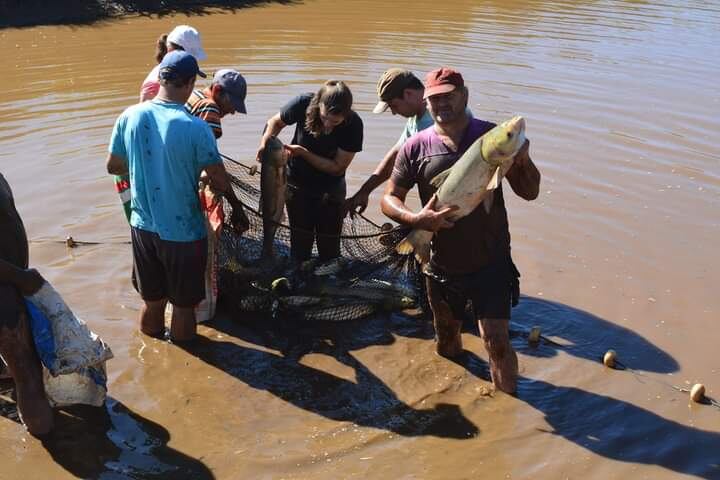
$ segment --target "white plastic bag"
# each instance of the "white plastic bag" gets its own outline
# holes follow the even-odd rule
[[[45,368],[44,377],[46,393],[51,404],[60,406],[80,403],[99,406],[104,403],[106,392],[106,383],[105,362],[114,356],[109,347],[79,319],[72,312],[55,289],[46,281],[37,293],[26,298],[26,304],[30,314],[31,328],[36,349]]]

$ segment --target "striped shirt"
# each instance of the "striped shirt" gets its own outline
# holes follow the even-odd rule
[[[205,121],[211,128],[216,139],[222,137],[221,119],[221,115],[219,107],[212,99],[210,88],[203,90],[194,90],[187,102],[185,106],[189,113]]]

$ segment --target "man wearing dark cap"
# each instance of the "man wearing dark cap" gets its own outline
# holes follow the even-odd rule
[[[346,200],[345,207],[351,214],[364,212],[368,204],[370,193],[389,178],[398,152],[407,139],[416,133],[432,125],[433,121],[426,108],[423,96],[424,87],[421,81],[410,71],[399,68],[391,68],[383,73],[377,84],[377,93],[379,101],[372,113],[383,113],[389,109],[393,115],[398,114],[408,119],[405,127],[397,142],[386,154],[371,176],[364,183],[354,195]]]
[[[134,105],[125,110],[116,121],[110,142],[107,169],[110,174],[121,175],[129,172],[131,193],[131,233],[136,287],[145,303],[140,313],[140,330],[146,334],[157,337],[164,333],[164,310],[168,301],[174,306],[170,331],[171,338],[176,341],[194,340],[196,330],[194,308],[205,295],[204,274],[207,256],[207,232],[197,193],[197,186],[201,171],[205,170],[212,185],[221,192],[229,188],[228,179],[219,155],[213,134],[207,123],[189,114],[183,107],[193,90],[197,74],[205,78],[193,56],[184,51],[173,51],[164,56],[159,69],[160,91],[153,100]]]
[[[203,90],[195,89],[187,102],[186,107],[190,113],[206,121],[211,127],[216,138],[222,137],[221,118],[229,114],[239,113],[246,114],[245,100],[247,89],[246,81],[239,72],[231,69],[221,69],[216,72],[211,85]]]
[[[472,301],[473,311],[489,355],[492,380],[496,388],[509,393],[515,392],[518,372],[517,357],[509,341],[510,306],[515,304],[519,295],[518,273],[510,256],[510,236],[502,186],[494,190],[489,213],[480,206],[466,216],[453,223],[446,217],[457,208],[452,205],[435,212],[436,188],[429,183],[435,176],[453,166],[474,141],[494,127],[493,123],[471,118],[467,112],[468,90],[460,73],[450,68],[440,68],[426,75],[424,95],[435,125],[409,139],[399,151],[381,206],[384,213],[393,220],[411,227],[435,232],[430,262],[425,268],[427,292],[436,332],[438,354],[448,357],[457,357],[463,354],[461,335],[462,320],[468,300]],[[532,200],[538,196],[541,175],[529,156],[529,141],[525,142],[506,175],[512,189],[521,198]],[[416,214],[405,205],[406,194],[416,184],[424,207]]]

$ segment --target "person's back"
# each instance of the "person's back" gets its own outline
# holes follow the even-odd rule
[[[214,137],[206,122],[189,115],[182,104],[154,100],[129,107],[118,120],[120,128],[118,136],[113,142],[119,152],[123,153],[128,160],[128,167],[131,179],[132,209],[130,222],[132,226],[156,233],[164,240],[179,241],[191,241],[205,236],[205,229],[197,195],[197,181],[203,167],[218,162]]]

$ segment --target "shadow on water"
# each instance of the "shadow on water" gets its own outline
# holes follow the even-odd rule
[[[519,381],[517,397],[544,414],[545,419],[553,429],[546,432],[558,435],[599,455],[619,461],[656,465],[678,472],[709,479],[720,479],[720,433],[697,429],[664,418],[647,410],[621,400],[571,387],[558,386],[542,381],[521,377]],[[518,307],[514,309],[512,326],[527,331],[534,325],[540,326],[544,334],[568,346],[561,347],[544,342],[538,347],[530,347],[522,336],[514,335],[513,346],[517,351],[530,356],[553,357],[561,349],[577,357],[595,362],[601,362],[600,356],[610,346],[616,349],[629,367],[659,373],[675,372],[679,366],[673,358],[636,333],[583,311],[554,302],[524,296]],[[466,351],[458,364],[477,377],[488,381],[487,364],[474,353]]]
[[[274,3],[285,4],[298,4],[301,0],[106,0],[67,0],[52,2],[45,0],[0,0],[0,28],[13,27],[29,27],[41,25],[85,25],[103,21],[127,14],[137,14],[145,16],[156,15],[160,17],[174,14],[197,15],[206,15],[218,10],[233,11],[240,9]]]
[[[543,341],[536,347],[529,346],[526,341],[514,341],[513,344],[517,351],[529,356],[542,357],[555,357],[560,349],[576,357],[596,362],[602,362],[602,356],[609,349],[615,350],[626,366],[635,370],[659,373],[670,373],[678,371],[679,365],[672,356],[658,348],[636,332],[582,310],[555,302],[531,297],[523,296],[519,304],[512,312],[511,331],[516,334],[521,332],[526,333],[534,326],[539,326],[543,336],[548,337],[560,345]],[[477,326],[467,326],[477,330]]]
[[[167,446],[171,436],[165,428],[137,414],[115,399],[109,398],[103,407],[74,406],[56,409],[54,431],[41,442],[55,462],[77,478],[118,479],[146,479],[161,478],[210,480],[215,478],[209,469],[201,462]],[[14,403],[0,399],[0,414],[19,423]]]
[[[296,356],[286,357],[267,351],[246,347],[230,342],[214,341],[201,336],[199,343],[187,348],[188,352],[209,364],[229,374],[253,388],[267,391],[293,405],[333,420],[387,430],[405,436],[434,436],[446,438],[465,439],[479,435],[477,427],[464,416],[456,404],[440,404],[430,409],[416,409],[398,399],[394,392],[344,348],[340,348],[326,340],[317,340],[306,353],[312,351],[329,355],[355,371],[356,382],[349,381],[326,372],[298,363]]]
[[[720,433],[698,429],[669,420],[647,410],[621,400],[571,387],[558,386],[542,381],[521,377],[518,384],[517,397],[544,414],[545,419],[552,429],[542,431],[559,436],[604,457],[624,462],[657,465],[676,472],[711,479],[720,479]],[[466,369],[481,378],[486,378],[482,360],[470,352],[466,352]]]

